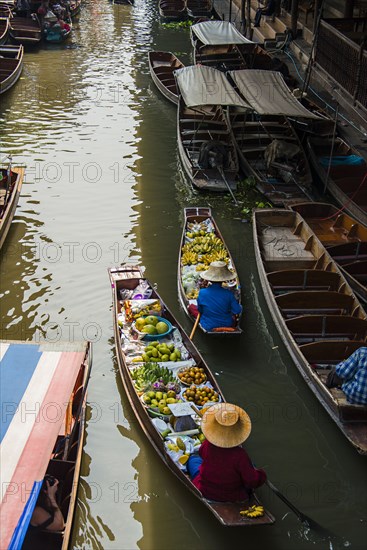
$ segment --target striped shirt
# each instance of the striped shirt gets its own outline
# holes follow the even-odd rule
[[[339,364],[336,368],[336,374],[341,377],[344,381],[341,387],[346,395],[348,402],[355,404],[367,405],[367,347],[362,347],[357,350],[347,359]]]

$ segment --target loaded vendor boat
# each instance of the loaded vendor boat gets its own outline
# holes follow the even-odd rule
[[[40,550],[66,550],[69,544],[75,508],[83,445],[87,385],[91,369],[92,355],[90,344],[86,342],[61,344],[1,341],[0,349],[1,403],[7,405],[7,415],[2,415],[1,426],[1,473],[0,520],[1,524],[0,547],[12,549],[29,548]],[[57,502],[65,522],[64,530],[57,532],[39,528],[28,529],[46,475],[56,478],[59,482],[56,497]]]
[[[211,209],[206,207],[193,207],[184,209],[185,222],[181,242],[178,267],[178,291],[180,300],[185,312],[194,322],[197,311],[197,299],[200,288],[200,280],[204,282],[200,277],[200,272],[207,269],[212,261],[225,261],[228,267],[233,273],[233,280],[223,284],[233,292],[237,301],[241,303],[240,283],[233,260],[211,213]],[[208,333],[199,323],[200,328],[209,334],[216,334],[229,335],[240,334],[242,331],[239,325],[240,319],[238,316],[235,327],[219,327]]]
[[[207,500],[194,485],[187,474],[185,465],[191,453],[200,447],[203,437],[200,426],[201,412],[210,405],[224,400],[218,384],[197,350],[151,284],[144,276],[141,267],[125,265],[119,268],[110,268],[109,273],[113,295],[114,329],[117,359],[123,385],[132,408],[142,429],[160,457],[173,474],[205,505],[224,526],[244,526],[274,523],[274,518],[266,509],[261,517],[251,518],[240,514],[241,509],[258,502],[256,495],[252,495],[251,502],[216,502]]]
[[[331,368],[346,359],[357,349],[366,346],[367,334],[367,315],[332,258],[308,225],[297,212],[277,209],[254,210],[253,223],[255,253],[259,274],[265,297],[277,328],[292,359],[313,392],[347,438],[360,454],[367,454],[367,406],[350,403],[341,388],[327,388],[326,381]]]

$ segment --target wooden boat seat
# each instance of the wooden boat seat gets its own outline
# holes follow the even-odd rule
[[[186,129],[182,129],[181,131],[181,135],[195,135],[204,133],[207,134],[209,133],[215,135],[220,134],[225,135],[229,135],[229,131],[227,130],[213,129],[208,130],[204,128],[205,129],[191,129],[193,130]]]
[[[275,295],[276,294],[282,292],[293,290],[304,290],[308,289],[317,290],[332,290],[337,291],[339,288],[341,279],[339,274],[336,272],[330,272],[312,269],[308,270],[299,269],[301,270],[284,270],[272,272],[267,274],[268,281]]]
[[[298,343],[323,339],[350,340],[365,340],[367,336],[367,320],[355,317],[349,316],[315,315],[303,315],[286,320],[286,325]]]
[[[355,304],[353,295],[343,294],[333,291],[319,291],[307,290],[305,291],[295,291],[279,295],[275,297],[278,306],[284,318],[287,319],[305,314],[320,315],[350,315]]]

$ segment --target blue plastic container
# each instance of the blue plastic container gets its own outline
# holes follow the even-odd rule
[[[172,324],[166,319],[159,316],[154,316],[158,318],[158,322],[162,321],[166,323],[168,325],[169,329],[165,333],[161,334],[148,334],[137,330],[134,325],[136,332],[144,338],[141,339],[148,341],[153,341],[161,339],[169,335],[173,328]]]

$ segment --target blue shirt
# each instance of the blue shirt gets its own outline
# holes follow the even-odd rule
[[[352,354],[349,358],[337,365],[336,370],[336,374],[341,377],[344,381],[341,387],[347,398],[347,401],[351,403],[365,405],[367,404],[367,347],[361,347]]]
[[[229,327],[233,326],[233,315],[241,314],[242,307],[235,299],[233,292],[221,286],[221,283],[213,283],[206,288],[201,289],[197,298],[198,310],[201,315],[200,324],[206,331],[210,331],[217,327]]]

